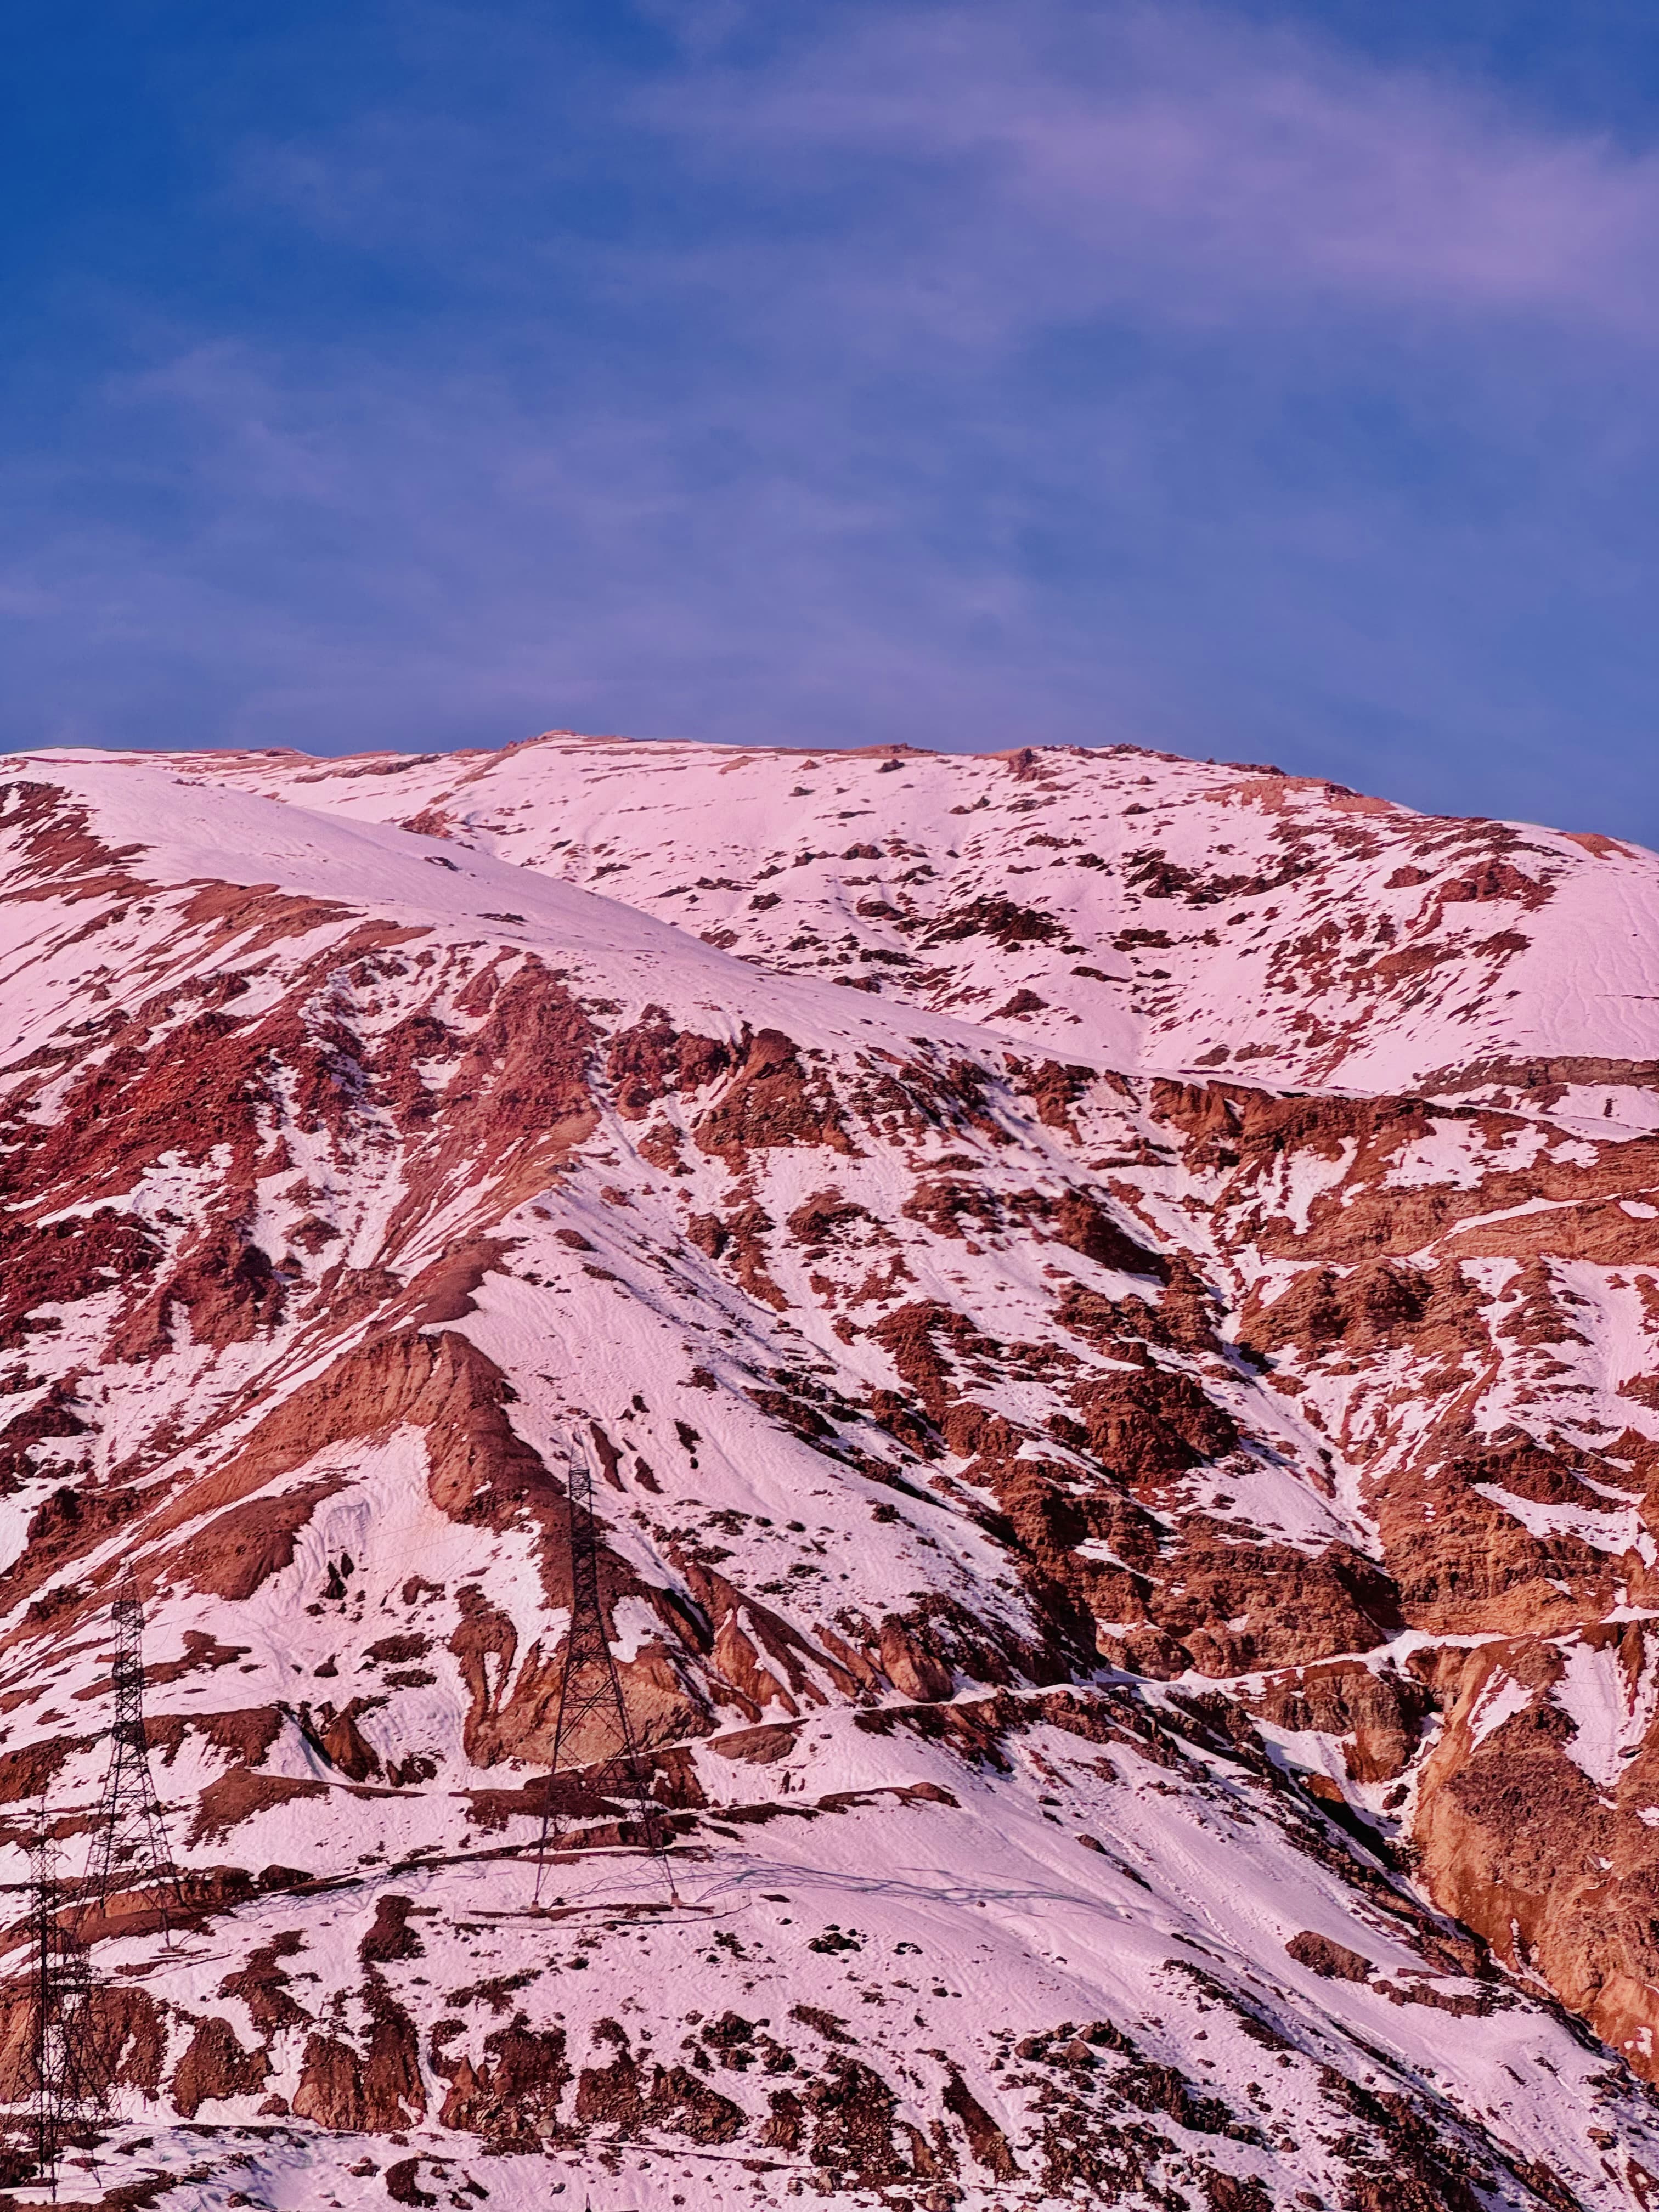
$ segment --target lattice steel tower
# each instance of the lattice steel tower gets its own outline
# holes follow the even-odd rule
[[[88,2134],[106,2114],[105,2082],[99,2057],[88,1954],[75,1934],[69,1886],[60,1879],[58,1847],[43,1829],[28,1844],[35,1949],[31,2050],[33,2075],[31,2118],[36,2162],[56,2194],[56,2168],[65,2143]]]
[[[644,1844],[662,1863],[671,1898],[677,1896],[666,1853],[672,1828],[650,1791],[649,1779],[628,1713],[623,1686],[605,1630],[599,1580],[599,1533],[593,1504],[593,1476],[591,1459],[579,1437],[572,1437],[568,1451],[568,1550],[571,1586],[571,1616],[561,1679],[535,1891],[539,1902],[549,1834],[556,1844],[564,1823],[554,1811],[554,1797],[567,1753],[577,1743],[586,1751],[597,1739],[600,1756],[585,1758],[568,1771],[587,1771],[596,1793],[630,1802]]]
[[[149,1765],[143,1711],[143,1609],[136,1585],[130,1577],[118,1589],[112,1607],[117,1636],[112,1677],[114,1703],[111,1759],[89,1852],[82,1905],[105,1906],[112,1891],[155,1891],[160,1906],[164,1930],[170,1936],[169,1915],[181,1906],[179,1875],[169,1849],[161,1810]]]

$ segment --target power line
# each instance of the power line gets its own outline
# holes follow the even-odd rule
[[[678,1903],[666,1850],[672,1838],[672,1826],[651,1792],[606,1628],[599,1577],[599,1535],[593,1503],[593,1472],[589,1455],[579,1437],[572,1437],[568,1453],[568,1542],[572,1611],[564,1655],[541,1833],[534,1901],[539,1903],[549,1837],[556,1844],[566,1824],[554,1805],[562,1776],[581,1774],[595,1794],[631,1803],[641,1841],[663,1865],[671,1898]]]

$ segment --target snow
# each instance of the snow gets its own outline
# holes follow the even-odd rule
[[[1467,1722],[1471,1747],[1476,1747],[1508,1721],[1528,1708],[1536,1692],[1500,1668],[1495,1668]]]
[[[1551,1106],[1465,1072],[1527,1055],[1651,1058],[1650,947],[1659,942],[1659,861],[1518,827],[1501,845],[1547,895],[1446,901],[1487,828],[1127,748],[980,760],[927,755],[810,756],[552,738],[506,754],[313,763],[297,756],[46,755],[21,765],[62,784],[131,884],[82,939],[90,901],[20,844],[0,902],[0,985],[15,1079],[39,1079],[20,1128],[47,1130],[77,1068],[115,1066],[120,1032],[82,1034],[89,1009],[143,1009],[159,1037],[181,1021],[189,986],[235,975],[239,1019],[289,1011],[311,1038],[339,1025],[368,1052],[418,1012],[476,1036],[470,993],[493,959],[556,968],[607,1036],[654,1004],[709,1036],[778,1027],[846,1102],[860,1080],[955,1061],[978,1071],[987,1119],[953,1128],[886,1127],[855,1116],[853,1152],[758,1147],[737,1166],[684,1145],[683,1173],[658,1167],[600,1083],[592,1135],[556,1158],[451,1160],[369,1092],[347,1135],[271,1068],[239,1220],[263,1251],[319,1215],[339,1237],[300,1267],[290,1310],[246,1341],[190,1341],[118,1366],[105,1350],[122,1285],[35,1308],[40,1377],[7,1401],[23,1413],[67,1377],[88,1434],[36,1445],[0,1543],[21,1554],[66,1466],[188,1498],[258,1424],[390,1327],[404,1328],[396,1288],[350,1316],[305,1308],[325,1264],[383,1271],[395,1286],[474,1236],[501,1256],[443,1319],[495,1364],[513,1431],[556,1471],[571,1431],[595,1422],[621,1450],[605,1541],[620,1571],[694,1618],[693,1569],[737,1589],[732,1626],[763,1645],[762,1604],[801,1640],[793,1715],[776,1696],[762,1745],[689,1643],[674,1662],[709,1700],[708,1730],[678,1747],[706,1802],[675,1850],[680,1910],[628,1852],[582,1850],[548,1871],[568,1920],[531,1916],[533,1757],[474,1764],[471,1691],[452,1649],[465,1595],[484,1599],[515,1638],[484,1688],[499,1707],[568,1618],[534,1516],[450,1515],[430,1495],[431,1437],[411,1421],[284,1461],[257,1494],[336,1481],[250,1597],[221,1599],[199,1585],[194,1547],[222,1497],[166,1530],[117,1525],[16,1600],[2,1623],[8,1736],[90,1735],[107,1707],[96,1628],[66,1649],[50,1601],[136,1556],[149,1578],[152,1678],[187,1723],[289,1707],[259,1772],[317,1787],[193,1834],[203,1790],[237,1765],[202,1726],[156,1766],[175,1839],[196,1863],[311,1868],[330,1884],[252,1895],[178,1954],[100,1946],[165,2000],[229,2017],[250,2048],[254,2021],[221,1986],[252,1948],[296,1932],[307,2011],[361,2036],[360,1943],[387,1894],[409,1897],[423,1951],[385,1968],[386,1985],[419,2027],[427,2113],[391,2146],[337,2136],[259,2106],[293,2095],[308,2030],[272,2038],[261,2097],[212,2101],[199,2133],[165,2121],[135,2091],[116,2179],[161,2168],[180,2208],[385,2203],[393,2157],[420,2156],[422,2186],[477,2176],[499,2206],[604,2194],[617,2212],[829,2199],[868,2204],[873,2192],[829,2183],[804,2152],[760,2152],[769,2095],[782,2079],[708,2063],[749,2131],[728,2151],[648,2128],[640,2138],[489,2155],[437,2118],[447,2087],[428,2037],[441,2012],[463,2026],[449,2045],[485,2063],[507,2014],[455,1993],[493,1975],[538,2028],[559,2025],[575,2069],[609,2063],[606,2020],[669,2063],[707,2045],[700,2029],[730,2008],[787,2036],[805,2083],[841,2049],[793,2015],[799,2003],[833,2008],[926,2138],[957,2067],[1024,2170],[997,2181],[949,2129],[965,2212],[1056,2202],[1044,2194],[1021,2039],[1105,2020],[1226,2106],[1232,2135],[1150,2122],[1171,2144],[1158,2185],[1205,2201],[1206,2172],[1261,2176],[1273,2201],[1342,2201],[1328,2068],[1430,2113],[1442,2138],[1495,2136],[1588,2201],[1635,2207],[1636,2185],[1608,2181],[1589,2128],[1659,2164],[1651,2112],[1605,2052],[1514,1983],[1480,2016],[1395,1997],[1407,1987],[1468,1998],[1419,1950],[1420,1899],[1382,1867],[1386,1790],[1348,1776],[1348,1738],[1260,1723],[1279,1779],[1198,1740],[1182,1698],[1264,1689],[1191,1673],[1166,1686],[1100,1668],[1072,1733],[1027,1676],[920,1705],[878,1680],[859,1698],[837,1688],[826,1640],[958,1605],[988,1636],[1032,1640],[1038,1626],[989,1486],[961,1455],[908,1452],[866,1411],[872,1389],[908,1391],[895,1357],[868,1333],[900,1304],[937,1300],[989,1344],[984,1368],[952,1370],[969,1401],[1016,1425],[1022,1472],[1085,1471],[1060,1437],[1079,1381],[1123,1373],[1123,1344],[1094,1347],[1055,1319],[1073,1287],[1149,1316],[1143,1350],[1161,1372],[1196,1382],[1242,1436],[1237,1449],[1171,1478],[1146,1510],[1176,1534],[1200,1513],[1313,1554],[1382,1552],[1388,1484],[1442,1454],[1510,1430],[1652,1433],[1656,1415],[1624,1390],[1652,1374],[1655,1314],[1629,1265],[1552,1256],[1545,1271],[1583,1345],[1500,1332],[1538,1294],[1535,1270],[1458,1243],[1601,1202],[1635,1229],[1659,1215],[1620,1178],[1650,1124],[1641,1084],[1586,1073]],[[1446,1347],[1296,1347],[1265,1369],[1158,1331],[1176,1309],[1147,1279],[1109,1269],[1053,1241],[1040,1212],[1077,1191],[1192,1260],[1231,1334],[1252,1288],[1276,1296],[1352,1235],[1337,1272],[1399,1252],[1380,1194],[1420,1202],[1430,1273],[1466,1293],[1487,1335]],[[1146,1083],[1109,1071],[1312,1091],[1334,1102],[1441,1074],[1449,1096],[1426,1137],[1194,1162]],[[1624,1646],[1559,1638],[1551,1695],[1574,1724],[1564,1747],[1610,1791],[1656,1718],[1646,1641],[1632,1680]],[[30,1199],[29,1218],[136,1214],[182,1249],[234,1180],[230,1147],[167,1146],[106,1188]],[[1577,1535],[1607,1559],[1655,1560],[1643,1484],[1589,1479],[1581,1505],[1479,1490],[1538,1536]],[[751,1204],[781,1307],[758,1297],[686,1233]],[[921,1175],[953,1161],[996,1217],[957,1237],[904,1212]],[[191,917],[204,887],[266,887],[313,902],[289,933]],[[328,1699],[355,1712],[383,1771],[351,1784],[301,1729],[297,1713]],[[786,1228],[803,1201],[831,1186],[869,1219],[843,1244],[808,1258]],[[625,1671],[671,1646],[656,1606],[629,1590],[614,1605],[612,1651]],[[1108,1073],[1043,1121],[1022,1072],[1048,1055]],[[1293,1778],[1317,1776],[1373,1825],[1378,1851],[1352,1855]],[[1500,1667],[1464,1733],[1478,1747],[1539,1693]],[[1372,1964],[1364,1982],[1331,1981],[1292,1961],[1293,1937],[1322,1933]],[[827,1391],[816,1443],[763,1413],[752,1392]],[[77,1751],[52,1784],[76,1818],[96,1793],[103,1750]],[[396,1686],[370,1646],[395,1633],[428,1645],[415,1679]],[[1407,1630],[1362,1663],[1488,1639]],[[940,921],[1005,899],[1028,918],[939,934]],[[233,1656],[169,1677],[189,1632]],[[385,1771],[411,1752],[435,1763],[430,1785],[392,1787]],[[655,1120],[686,1133],[706,1102],[670,1097]],[[855,1301],[877,1262],[902,1264],[888,1296]],[[1407,946],[1422,984],[1390,980],[1389,949]]]
[[[1552,1692],[1553,1701],[1573,1720],[1576,1732],[1565,1746],[1567,1755],[1601,1790],[1612,1790],[1622,1777],[1626,1761],[1638,1754],[1659,1711],[1659,1659],[1645,1634],[1641,1642],[1642,1662],[1633,1677],[1621,1644],[1599,1648],[1580,1640],[1561,1649],[1562,1675]]]
[[[625,886],[629,908],[667,915],[685,933],[727,930],[772,968],[855,959],[842,941],[915,952],[915,940],[856,912],[860,902],[894,906],[920,888],[936,911],[994,890],[1042,902],[1063,894],[1069,933],[1009,957],[981,939],[922,951],[919,968],[949,968],[932,1001],[994,1011],[1023,981],[1049,1003],[1012,1027],[1066,1056],[1095,1053],[1121,1066],[1190,1067],[1221,1038],[1253,1079],[1403,1091],[1440,1067],[1476,1065],[1483,1056],[1652,1059],[1658,1037],[1644,949],[1659,934],[1659,859],[1632,846],[1584,844],[1537,826],[1449,823],[1293,778],[1261,776],[1122,748],[1036,750],[1028,757],[801,755],[751,748],[643,744],[556,734],[497,753],[312,762],[296,755],[102,756],[70,750],[33,757],[56,777],[88,771],[172,779],[206,847],[210,833],[195,793],[264,793],[357,830],[434,813],[464,852],[450,908],[477,883],[525,884],[532,874]],[[1494,837],[1520,876],[1541,886],[1543,906],[1524,911],[1512,897],[1445,903],[1436,893],[1492,852]],[[1193,880],[1200,903],[1159,891],[1139,857],[1150,852]],[[1437,964],[1393,981],[1386,960],[1401,943],[1433,951]],[[311,828],[295,829],[284,860],[317,866],[330,850]],[[1426,885],[1382,890],[1395,860],[1427,868]],[[1167,945],[1116,947],[1124,927],[1162,927]],[[884,996],[905,996],[907,970],[880,967]],[[186,844],[149,817],[159,852]],[[1129,984],[1077,974],[1092,966]],[[875,859],[842,857],[872,842]],[[816,942],[791,954],[804,928]],[[780,903],[754,913],[763,891]]]
[[[1511,1515],[1534,1536],[1572,1534],[1597,1550],[1616,1555],[1637,1549],[1651,1563],[1654,1540],[1644,1527],[1639,1508],[1633,1506],[1623,1512],[1609,1513],[1588,1506],[1542,1503],[1518,1497],[1496,1484],[1475,1484],[1473,1488]]]

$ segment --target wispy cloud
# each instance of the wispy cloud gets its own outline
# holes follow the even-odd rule
[[[657,100],[657,117],[684,130],[702,159],[746,161],[759,153],[789,176],[809,164],[882,159],[901,207],[930,203],[941,236],[958,240],[985,289],[1011,276],[1013,302],[1058,307],[1051,285],[1060,273],[1091,302],[1124,297],[1205,323],[1285,301],[1379,311],[1430,307],[1463,322],[1510,314],[1597,323],[1651,341],[1659,331],[1659,157],[1526,125],[1487,95],[1416,74],[1367,68],[1291,33],[1247,29],[1221,13],[1169,7],[1082,9],[1062,0],[1030,0],[1018,10],[971,0],[962,4],[852,15],[849,27],[756,70],[710,69]]]

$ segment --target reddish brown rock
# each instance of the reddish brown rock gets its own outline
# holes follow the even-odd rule
[[[200,1589],[235,1601],[251,1596],[270,1577],[291,1565],[300,1534],[309,1522],[318,1504],[345,1486],[344,1477],[329,1476],[270,1498],[252,1498],[218,1516],[183,1547],[177,1556],[179,1566]]]
[[[365,1700],[354,1698],[344,1710],[332,1716],[316,1731],[316,1740],[332,1765],[353,1782],[364,1782],[381,1773],[381,1759],[363,1735],[357,1722],[365,1709]]]
[[[234,1767],[203,1790],[198,1797],[195,1820],[187,1840],[191,1844],[227,1836],[239,1823],[272,1807],[301,1798],[325,1795],[328,1785],[318,1780],[265,1775]]]
[[[1374,1668],[1352,1662],[1338,1662],[1306,1668],[1268,1681],[1259,1696],[1249,1700],[1249,1709],[1287,1730],[1322,1732],[1352,1738],[1346,1755],[1350,1778],[1363,1784],[1390,1780],[1404,1772],[1417,1752],[1422,1726],[1430,1709],[1430,1698],[1420,1684],[1390,1668]]]
[[[202,2020],[173,2075],[172,2092],[175,2107],[187,2119],[194,2118],[204,2102],[260,2094],[269,2074],[269,2062],[263,2051],[244,2051],[229,2021],[218,2015]]]
[[[915,2168],[895,2142],[897,2099],[890,2087],[872,2068],[857,2059],[835,2053],[829,2060],[824,2075],[806,2093],[804,2101],[811,2118],[811,2164],[849,2185],[865,2189],[881,2187],[914,2176]]]
[[[942,2099],[945,2108],[960,2122],[973,2158],[999,2180],[1012,2180],[1023,2172],[1011,2151],[1003,2130],[969,2089],[955,2069],[951,2069]]]
[[[638,2069],[626,2032],[612,2019],[601,2019],[592,2030],[595,2044],[610,2048],[613,2054],[606,2063],[584,2067],[578,2079],[574,2116],[580,2122],[612,2126],[620,2137],[637,2134],[644,2116],[644,2103]]]
[[[1060,1242],[1100,1265],[1125,1273],[1164,1279],[1169,1275],[1169,1262],[1144,1245],[1096,1199],[1074,1190],[1062,1197],[1054,1212],[1055,1230]]]
[[[650,2124],[684,2136],[696,2143],[710,2146],[732,2142],[743,2133],[745,2123],[743,2109],[683,2064],[669,2068],[655,2067],[644,2112]]]
[[[409,1923],[412,1900],[405,1895],[383,1893],[377,1900],[375,1921],[358,1946],[358,1958],[366,1966],[376,1966],[421,1957],[425,1954],[418,1934]]]
[[[563,2029],[532,2030],[520,2013],[508,2026],[485,2037],[483,2063],[477,2068],[464,2056],[454,2068],[440,2116],[442,2126],[466,2130],[481,2135],[492,2149],[506,2152],[534,2150],[557,2138],[561,2099],[571,2079]]]
[[[240,1999],[246,2007],[257,2031],[269,2037],[286,2028],[307,2025],[312,2016],[289,1993],[293,1983],[280,1961],[295,1955],[302,1947],[303,1938],[295,1931],[279,1933],[270,1944],[252,1949],[244,1966],[221,1982],[218,1996]]]
[[[905,1696],[924,1702],[948,1698],[955,1686],[951,1668],[922,1647],[900,1619],[890,1616],[882,1625],[878,1648],[882,1667],[894,1685]]]
[[[1521,1639],[1476,1647],[1446,1673],[1447,1726],[1422,1772],[1416,1828],[1425,1875],[1437,1899],[1482,1936],[1506,1965],[1538,1972],[1638,2070],[1653,2077],[1659,2036],[1659,1951],[1653,1907],[1659,1893],[1659,1835],[1633,1814],[1652,1801],[1659,1778],[1659,1742],[1651,1730],[1602,1791],[1568,1753],[1575,1723],[1551,1695],[1565,1665],[1559,1648]],[[1650,1662],[1644,1623],[1605,1623],[1584,1632],[1582,1641],[1637,1677]],[[1483,1705],[1501,1692],[1516,1711],[1474,1738]]]
[[[612,1033],[607,1050],[606,1066],[620,1115],[633,1122],[646,1119],[658,1100],[671,1094],[699,1091],[730,1069],[733,1058],[728,1047],[709,1037],[676,1030],[664,1008],[653,1006],[633,1027]]]
[[[1374,1971],[1370,1962],[1362,1954],[1324,1935],[1304,1930],[1290,1939],[1285,1948],[1294,1960],[1322,1978],[1360,1982],[1367,1980]]]
[[[750,1040],[731,1079],[695,1124],[694,1137],[700,1150],[739,1170],[750,1152],[783,1146],[808,1145],[847,1152],[852,1149],[838,1103],[826,1077],[803,1066],[797,1045],[780,1030],[766,1029]]]
[[[417,2122],[426,2111],[415,2024],[371,1970],[361,1996],[369,2021],[366,2050],[335,2036],[313,2033],[307,2038],[302,2057],[301,2082],[291,2100],[294,2113],[337,2132],[391,2132]]]

